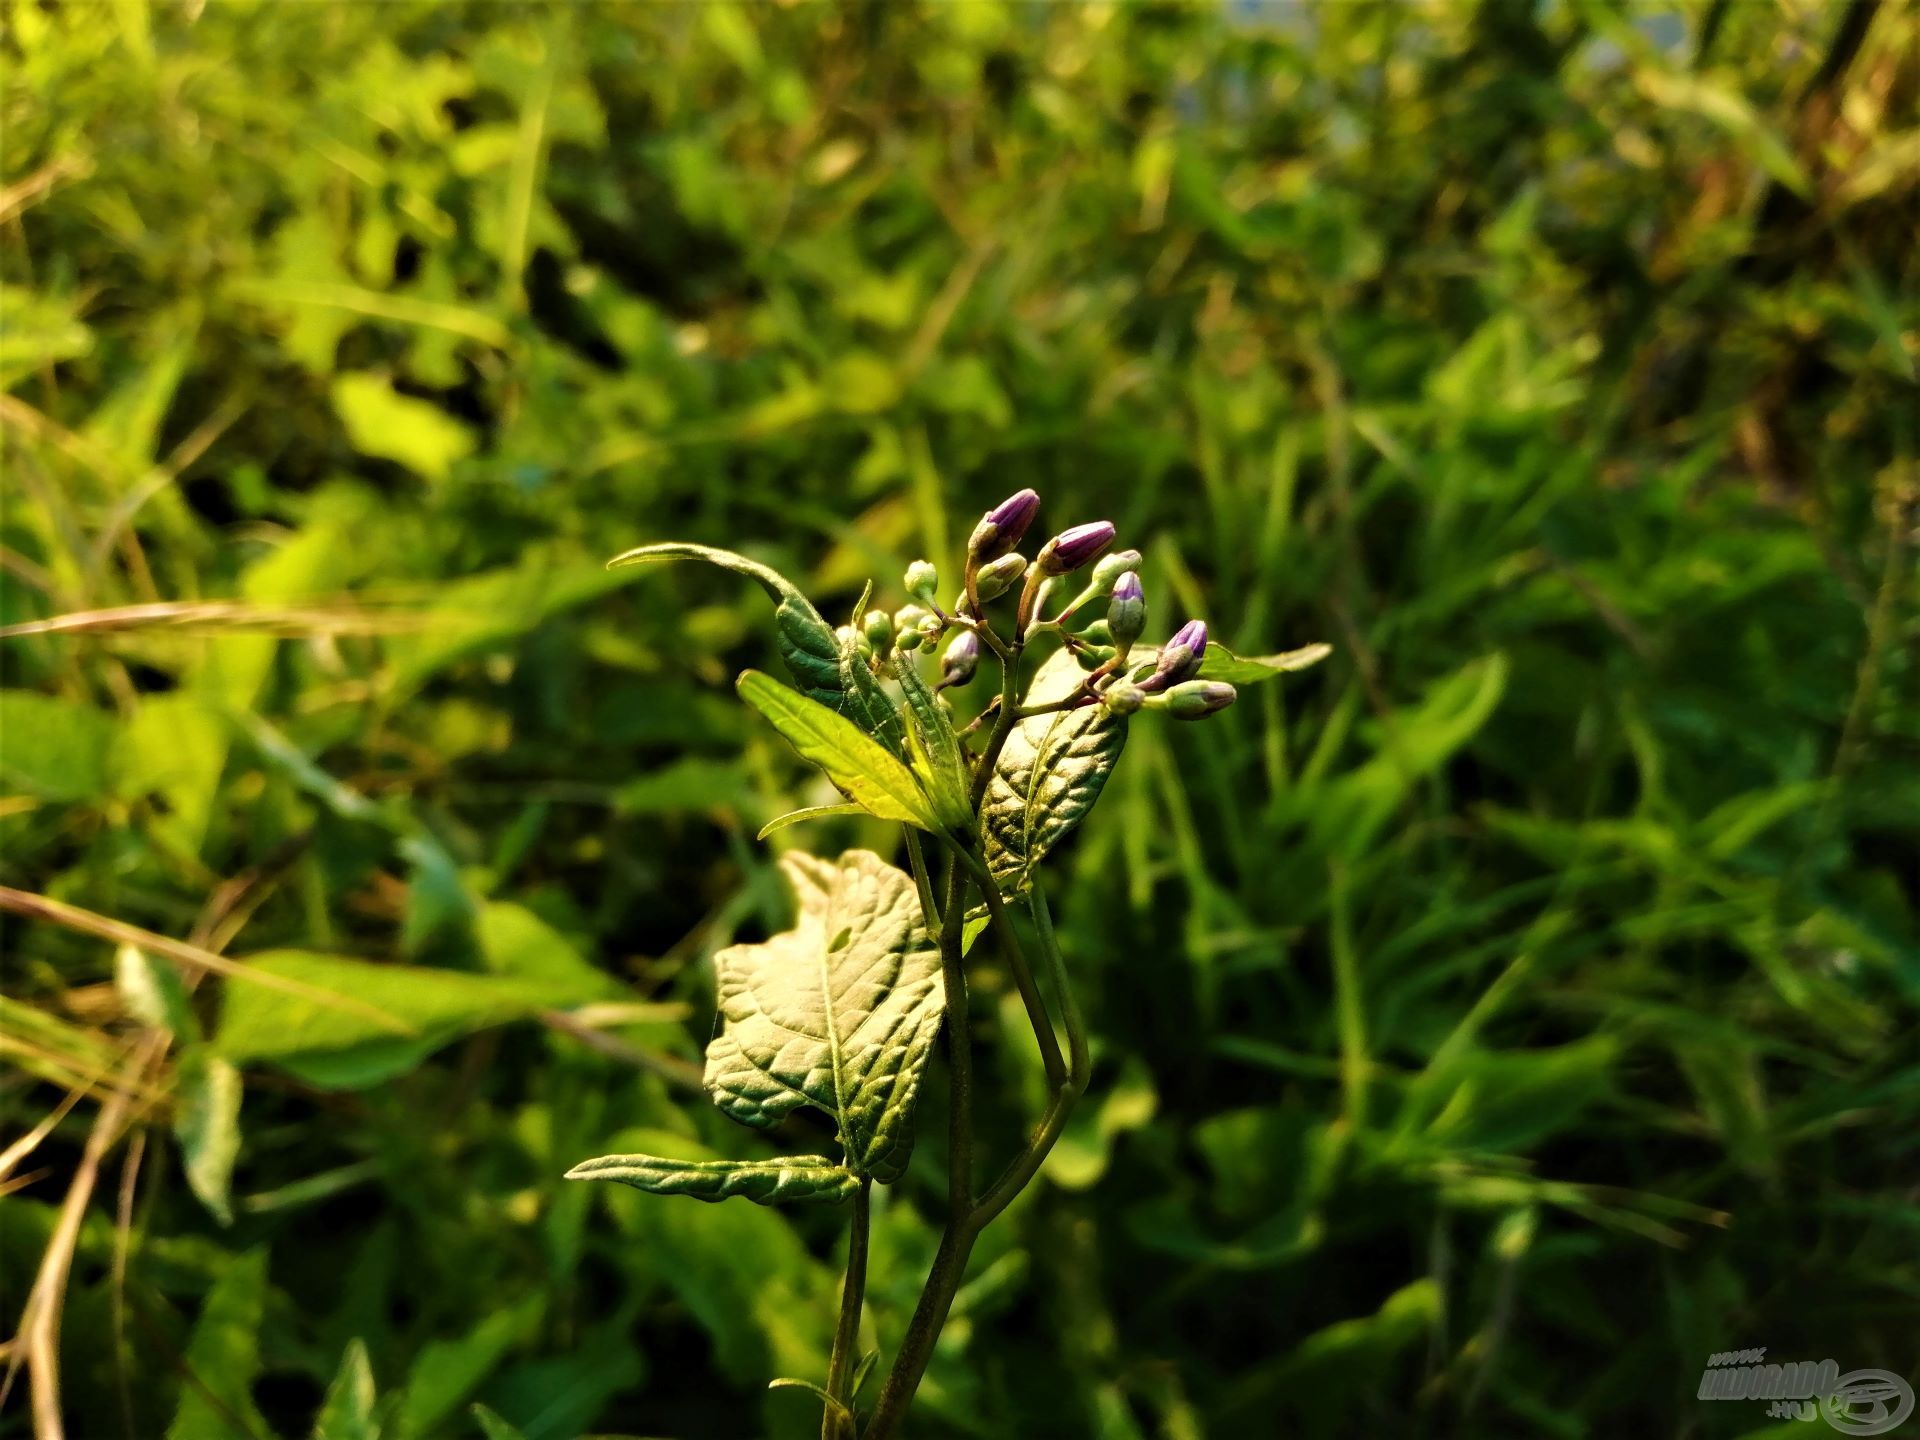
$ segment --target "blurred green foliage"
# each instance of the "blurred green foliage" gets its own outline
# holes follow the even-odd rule
[[[0,1435],[22,1436],[56,1354],[69,1437],[791,1436],[812,1431],[815,1403],[774,1376],[820,1377],[837,1282],[838,1215],[667,1202],[559,1177],[603,1150],[765,1154],[685,1086],[711,1021],[711,952],[782,921],[763,820],[831,797],[723,685],[772,654],[762,596],[702,566],[606,574],[606,555],[660,537],[731,545],[781,565],[836,614],[919,553],[951,565],[976,511],[1032,483],[1053,526],[1107,515],[1142,543],[1155,624],[1198,613],[1243,652],[1331,640],[1336,656],[1200,727],[1142,727],[1055,888],[1062,934],[1097,1040],[1093,1092],[1039,1186],[985,1243],[930,1374],[914,1433],[953,1436],[1758,1433],[1760,1408],[1693,1398],[1708,1353],[1741,1346],[1911,1374],[1920,1308],[1913,1137],[1920,1132],[1920,676],[1914,555],[1920,16],[1868,0],[1208,5],[15,4],[5,7],[0,579],[0,874],[11,897],[1,1037],[0,1312],[25,1325]],[[876,1218],[871,1335],[890,1355],[932,1252],[940,1147],[926,1145]],[[988,1162],[1016,1145],[1041,1084],[1004,976],[983,959],[974,1011],[1004,1044],[980,1080]],[[838,820],[775,843],[894,845],[892,827]]]

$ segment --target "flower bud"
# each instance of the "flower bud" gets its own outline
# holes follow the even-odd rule
[[[892,642],[895,627],[891,618],[885,611],[874,609],[868,611],[862,619],[861,628],[866,638],[875,650],[883,649]]]
[[[1026,556],[1016,553],[1009,553],[980,568],[976,575],[976,588],[983,604],[1001,595],[1022,579],[1028,564]]]
[[[1087,644],[1104,646],[1113,644],[1113,633],[1107,620],[1100,619],[1090,623],[1079,632],[1079,639]]]
[[[1216,681],[1191,680],[1173,686],[1166,693],[1166,708],[1175,718],[1187,720],[1198,719],[1231,705],[1238,696],[1232,684]]]
[[[895,611],[891,621],[898,635],[911,631],[917,631],[924,619],[928,618],[929,612],[922,606],[915,604],[908,604]]]
[[[965,685],[973,679],[977,671],[981,649],[978,637],[972,630],[962,630],[949,645],[943,657],[943,675],[938,688]]]
[[[1115,646],[1123,649],[1132,645],[1144,630],[1146,619],[1146,608],[1143,589],[1138,574],[1130,570],[1118,576],[1113,585],[1106,620]]]
[[[1127,573],[1136,571],[1142,562],[1142,555],[1136,550],[1129,549],[1110,553],[1101,557],[1092,570],[1088,587],[1098,596],[1110,594],[1121,577]]]
[[[1110,686],[1101,694],[1101,701],[1109,711],[1118,716],[1126,716],[1137,712],[1147,700],[1147,694],[1140,687],[1121,680]]]
[[[918,650],[924,642],[924,637],[918,628],[907,628],[899,631],[895,641],[896,649],[902,652],[912,652]]]
[[[1191,680],[1197,675],[1207,646],[1207,629],[1204,621],[1192,620],[1180,629],[1161,650],[1153,673],[1140,683],[1151,694],[1169,690],[1173,686]]]
[[[904,586],[908,594],[930,608],[936,604],[935,594],[938,586],[938,574],[935,565],[923,559],[912,561],[905,573]]]
[[[1072,527],[1049,540],[1036,557],[1035,564],[1044,575],[1055,576],[1067,574],[1089,563],[1113,542],[1116,532],[1112,522],[1098,521]]]
[[[1019,543],[1038,511],[1041,499],[1033,489],[1023,489],[985,513],[970,537],[968,544],[969,563],[981,565],[1005,555]]]
[[[850,626],[838,626],[835,632],[836,638],[843,651],[850,645],[862,659],[871,657],[873,647],[865,633]]]
[[[918,623],[918,629],[928,644],[937,641],[946,627],[946,622],[939,615],[927,614]]]

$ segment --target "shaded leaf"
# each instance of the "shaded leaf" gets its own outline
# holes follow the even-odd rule
[[[267,1295],[267,1251],[257,1247],[225,1265],[204,1303],[181,1362],[196,1382],[182,1386],[178,1407],[166,1434],[167,1440],[254,1440],[271,1432],[252,1399],[251,1386],[260,1369],[259,1342]]]
[[[329,1389],[316,1419],[312,1440],[379,1440],[381,1427],[375,1414],[376,1391],[366,1345],[357,1338],[348,1343],[339,1369]]]
[[[643,546],[625,552],[608,562],[610,568],[687,558],[699,559],[756,580],[776,603],[776,638],[782,660],[805,695],[898,749],[904,738],[899,718],[864,666],[842,642],[814,605],[791,581],[772,568],[729,550],[689,543],[671,542]]]

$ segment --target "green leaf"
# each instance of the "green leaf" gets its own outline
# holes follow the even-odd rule
[[[123,944],[117,950],[115,960],[115,987],[129,1014],[145,1025],[162,1030],[184,1040],[196,1040],[200,1033],[185,986],[172,962],[164,958],[153,956],[133,945]]]
[[[475,443],[473,432],[434,403],[395,391],[388,380],[366,372],[347,372],[333,381],[332,399],[351,443],[358,452],[398,462],[430,480],[445,480],[453,464],[471,452]]]
[[[25,690],[0,690],[0,779],[9,785],[53,801],[83,801],[100,796],[107,788],[108,758],[115,731],[113,716],[93,706]]]
[[[982,810],[987,868],[1008,892],[1024,891],[1031,870],[1083,820],[1096,802],[1125,744],[1127,721],[1098,705],[1032,717],[1019,723],[1008,737],[988,786]],[[1040,667],[1029,688],[1027,704],[1048,704],[1068,694],[1079,682],[1081,668],[1071,655],[1061,650]]]
[[[909,742],[912,765],[930,799],[934,813],[948,828],[965,830],[971,822],[971,775],[953,728],[933,691],[927,685],[911,653],[895,650],[893,667],[908,707],[910,723]]]
[[[340,1367],[327,1393],[316,1419],[312,1440],[379,1440],[381,1426],[375,1414],[376,1391],[366,1345],[357,1337],[347,1344]]]
[[[260,1369],[259,1344],[267,1291],[266,1250],[258,1247],[228,1262],[205,1300],[180,1363],[199,1383],[182,1386],[178,1407],[166,1434],[167,1440],[253,1440],[271,1431],[252,1400],[251,1387]]]
[[[422,1347],[410,1370],[395,1422],[399,1440],[413,1440],[435,1433],[440,1423],[497,1370],[506,1356],[539,1322],[544,1304],[537,1294],[510,1308],[494,1309],[465,1334],[453,1339],[432,1341]]]
[[[802,1105],[811,1105],[835,1119],[850,1170],[886,1182],[898,1178],[911,1151],[913,1113],[919,1082],[944,1014],[944,993],[937,954],[925,931],[913,879],[868,851],[850,851],[833,862],[791,851],[779,863],[797,894],[797,926],[760,944],[731,946],[716,957],[722,1032],[707,1046],[706,1085],[716,1104],[732,1118],[756,1127],[772,1127]]]
[[[526,1440],[524,1432],[511,1425],[494,1412],[482,1404],[476,1404],[470,1408],[486,1440]]]
[[[936,833],[941,828],[929,800],[909,768],[877,742],[834,711],[758,671],[746,671],[736,683],[741,696],[775,726],[798,753],[820,767],[839,789],[878,818],[913,824]]]
[[[865,815],[869,813],[863,806],[849,803],[805,807],[782,815],[766,823],[758,832],[756,838],[761,839],[795,824],[818,819],[854,815]]]
[[[364,1011],[328,1006],[302,996],[257,985],[227,984],[220,1024],[214,1040],[214,1052],[235,1063],[269,1061],[328,1088],[358,1088],[404,1072],[458,1036],[578,998],[571,982],[540,978],[481,975],[422,967],[378,964],[290,949],[251,958],[250,967],[363,1002],[413,1033],[399,1035]]]
[[[187,1053],[180,1068],[173,1130],[181,1149],[185,1174],[192,1191],[223,1226],[232,1223],[230,1196],[231,1177],[240,1147],[239,1122],[243,1090],[240,1072],[234,1065],[197,1045]]]
[[[608,563],[610,568],[686,558],[700,559],[757,581],[775,602],[777,644],[786,667],[806,696],[900,750],[905,735],[898,715],[852,647],[845,645],[811,602],[789,579],[765,565],[728,550],[688,543],[671,542],[644,546],[623,553]]]
[[[566,1179],[610,1179],[658,1195],[687,1195],[709,1203],[740,1195],[762,1205],[806,1201],[843,1201],[851,1198],[860,1183],[856,1174],[824,1156],[802,1155],[773,1160],[741,1161],[732,1160],[688,1161],[637,1154],[604,1156],[581,1163],[566,1173]]]
[[[1307,669],[1332,653],[1332,645],[1317,643],[1274,655],[1239,657],[1222,645],[1210,642],[1203,657],[1198,679],[1222,681],[1241,687],[1269,680],[1280,674]]]

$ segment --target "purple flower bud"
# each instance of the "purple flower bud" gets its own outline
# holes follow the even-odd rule
[[[978,667],[981,649],[978,637],[972,630],[962,630],[950,643],[943,657],[943,675],[938,688],[965,685],[973,679]]]
[[[1116,532],[1112,522],[1098,521],[1072,527],[1049,540],[1036,557],[1035,565],[1044,575],[1059,576],[1072,572],[1089,563],[1113,542]]]
[[[1129,549],[1109,553],[1101,557],[1091,573],[1089,584],[1096,595],[1110,594],[1114,586],[1122,575],[1137,570],[1142,561],[1140,551]]]
[[[1198,674],[1208,641],[1207,627],[1203,621],[1191,620],[1178,631],[1161,650],[1153,673],[1139,683],[1149,694],[1163,692],[1175,685],[1191,680]]]
[[[971,563],[980,564],[996,559],[1012,550],[1019,542],[1037,514],[1041,499],[1033,489],[1023,489],[986,512],[968,540],[968,555]]]
[[[1166,694],[1166,707],[1174,718],[1188,720],[1201,718],[1233,704],[1238,694],[1232,685],[1224,682],[1191,680],[1174,686]]]
[[[1136,572],[1126,571],[1114,583],[1107,611],[1107,624],[1116,647],[1130,647],[1144,630],[1146,619],[1146,607],[1143,588]]]

